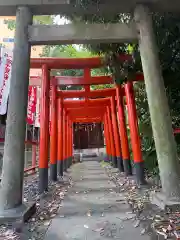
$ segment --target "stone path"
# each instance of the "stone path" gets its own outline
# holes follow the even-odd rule
[[[91,240],[112,239],[133,240],[131,239],[144,240],[152,239],[151,236],[145,235],[141,235],[141,230],[139,227],[135,228],[134,225],[135,224],[134,219],[135,215],[131,213],[129,207],[126,203],[123,195],[117,192],[116,186],[109,179],[105,172],[105,171],[97,161],[87,161],[73,166],[70,174],[74,183],[73,187],[69,191],[57,216],[52,221],[52,223],[48,230],[44,239],[47,240],[68,240],[72,239],[77,240]]]

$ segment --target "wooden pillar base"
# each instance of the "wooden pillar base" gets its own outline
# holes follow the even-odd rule
[[[120,172],[124,172],[124,169],[122,157],[116,157],[117,159],[117,166]]]
[[[69,156],[66,160],[66,168],[68,171],[69,167]]]
[[[145,179],[144,166],[144,162],[134,162],[134,166],[136,175],[136,180],[138,185],[146,185],[147,183]]]
[[[73,156],[69,157],[69,169],[72,165],[72,157]]]
[[[19,206],[18,207],[5,210],[3,209],[2,211],[0,208],[0,224],[4,224],[9,222],[11,223],[17,221],[15,222],[19,221],[22,222],[26,222],[35,214],[36,210],[36,203],[28,204],[28,205],[23,203]]]
[[[63,168],[64,172],[67,172],[67,158],[63,160]]]
[[[68,159],[63,159],[63,172],[67,172],[67,161],[66,160]]]
[[[57,181],[57,164],[55,163],[56,164],[51,164],[50,167],[50,179],[53,181]]]
[[[125,175],[127,176],[131,176],[132,175],[132,171],[131,160],[129,159],[123,159],[123,163]]]
[[[114,168],[117,168],[117,157],[116,156],[112,156],[111,158],[112,160],[112,164]]]
[[[64,169],[63,164],[63,160],[59,160],[58,162],[57,169],[58,175],[61,177],[63,177],[63,167]]]
[[[72,163],[72,157],[69,157],[69,169],[71,167]]]
[[[71,157],[68,157],[67,161],[68,165],[67,163],[67,168],[69,169],[71,165]]]
[[[39,168],[39,193],[41,194],[45,192],[46,191],[48,191],[48,168]]]

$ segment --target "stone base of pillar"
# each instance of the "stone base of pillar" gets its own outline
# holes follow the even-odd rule
[[[24,203],[18,207],[11,209],[5,210],[1,210],[0,208],[0,224],[2,224],[10,222],[15,222],[19,221],[24,223],[25,222],[26,222],[35,214],[36,210],[36,203],[28,204],[24,204]]]
[[[146,185],[147,183],[145,179],[144,166],[144,162],[135,162],[134,165],[136,177],[137,184],[140,185]]]
[[[39,193],[41,194],[46,191],[48,191],[48,168],[39,168]]]
[[[57,163],[55,164],[51,164],[50,167],[50,179],[53,181],[57,181]]]
[[[167,199],[164,193],[160,192],[151,192],[150,195],[150,199],[151,203],[156,205],[157,206],[161,209],[166,211],[170,211],[169,210],[174,212],[175,211],[180,211],[180,201],[176,202],[178,201],[171,201],[167,200]]]
[[[57,171],[59,176],[63,177],[63,168],[64,170],[63,164],[63,160],[58,160]]]
[[[123,163],[125,175],[127,176],[131,176],[132,174],[131,160],[129,159],[123,159]]]
[[[117,157],[115,156],[113,156],[111,157],[112,161],[112,166],[115,168],[117,168]]]
[[[124,172],[124,169],[122,157],[117,157],[117,166],[120,172]]]

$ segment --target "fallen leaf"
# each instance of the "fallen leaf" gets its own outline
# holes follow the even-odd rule
[[[100,232],[104,230],[103,228],[99,228],[94,230],[96,232]]]
[[[134,225],[135,229],[136,228],[140,225],[140,220],[137,220],[135,224]]]
[[[49,226],[51,222],[52,221],[45,221],[44,224],[44,226]]]
[[[141,235],[144,235],[146,233],[146,229],[145,228],[141,230]]]

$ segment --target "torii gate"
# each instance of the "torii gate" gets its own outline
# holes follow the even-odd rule
[[[40,44],[61,44],[101,42],[138,42],[140,51],[150,113],[157,154],[164,197],[161,201],[165,204],[170,201],[180,202],[180,181],[179,177],[180,171],[174,138],[171,123],[171,119],[164,87],[163,79],[159,61],[156,41],[152,26],[151,11],[166,12],[180,12],[180,2],[177,0],[143,0],[140,5],[138,0],[129,1],[125,0],[120,1],[116,0],[108,1],[104,0],[97,5],[90,5],[85,8],[79,5],[73,5],[67,0],[39,0],[35,1],[29,0],[25,0],[22,6],[22,0],[7,1],[0,0],[0,15],[16,15],[16,28],[14,52],[14,59],[12,67],[12,74],[7,121],[6,136],[3,167],[0,200],[0,218],[4,219],[14,217],[16,218],[24,216],[28,208],[22,203],[22,196],[24,152],[25,127],[30,61],[30,46]],[[32,25],[32,21],[33,15],[40,15],[80,13],[103,15],[121,13],[129,13],[134,11],[134,21],[129,24],[120,23],[103,25],[101,24],[71,24],[63,26],[36,26]],[[47,84],[47,88],[43,90],[43,93],[48,95],[48,88],[49,75],[48,70],[52,68],[44,64],[42,68],[43,70],[44,80]],[[48,109],[43,113],[48,117]],[[44,105],[47,100],[41,101]],[[43,124],[43,128],[48,127]]]
[[[83,109],[83,114],[88,111],[83,107],[87,106],[89,110],[93,105],[94,112],[97,108],[97,100],[93,100],[87,101],[90,96],[90,98],[105,97],[110,96],[114,98],[115,95],[117,95],[116,97],[120,114],[120,133],[122,140],[122,149],[123,157],[122,159],[121,148],[117,149],[117,147],[121,145],[118,139],[120,136],[113,136],[116,140],[116,147],[117,152],[113,154],[113,164],[116,168],[118,163],[118,166],[121,171],[124,168],[127,175],[131,174],[130,159],[128,144],[123,106],[123,101],[119,98],[125,94],[124,88],[120,89],[120,85],[116,88],[99,90],[91,91],[88,86],[94,83],[98,84],[113,83],[113,79],[109,76],[91,77],[90,74],[90,69],[86,68],[84,77],[77,78],[77,77],[58,77],[52,77],[51,81],[52,87],[52,99],[56,99],[56,97],[65,98],[73,98],[82,97],[86,100],[74,101],[65,101],[63,105],[67,108],[75,108],[77,116],[77,110]],[[127,91],[128,96],[127,102],[131,104],[128,106],[129,114],[129,124],[131,132],[132,145],[134,156],[134,161],[137,166],[136,168],[138,181],[141,183],[144,183],[144,174],[142,162],[141,145],[139,139],[137,124],[137,119],[135,106],[134,97],[129,90],[130,89],[128,86]],[[77,91],[60,91],[56,93],[56,84],[68,85],[70,83],[80,85],[80,84],[85,86],[85,90]],[[44,153],[45,155],[44,148],[49,148],[44,146],[42,148],[42,157],[40,156],[40,162],[46,161],[45,165],[42,164],[40,168],[41,170],[46,172],[44,176],[40,177],[40,182],[43,182],[40,186],[46,182],[46,190],[47,186],[47,180],[45,182],[44,178],[48,179],[47,172],[48,165],[47,160],[47,152],[45,158]],[[40,85],[41,81],[40,77],[31,77],[30,82],[31,85]],[[98,100],[99,104],[101,102],[100,107],[107,106],[107,99],[102,99],[102,100]],[[56,168],[52,164],[52,169],[54,169],[51,179],[57,179],[56,172]],[[143,81],[143,74],[137,74],[135,80],[136,81]],[[115,127],[114,131],[118,133],[117,121],[114,117],[113,122],[115,123]],[[54,111],[56,105],[55,102],[52,106],[52,111],[54,114],[51,116],[56,116],[56,113]],[[115,99],[111,103],[114,112],[116,112],[115,107]],[[50,121],[53,123],[52,126],[56,126],[55,117]],[[47,116],[42,118],[42,121],[49,119]],[[90,117],[90,112],[87,113],[86,118]],[[121,159],[126,160],[123,165]],[[41,191],[43,191],[45,187],[40,187]],[[39,59],[39,61],[46,61],[43,59]],[[41,131],[45,131],[41,126]],[[100,113],[100,108],[97,113],[101,114]],[[53,132],[55,133],[58,131],[54,130]],[[66,83],[65,79],[69,80]],[[59,166],[63,163],[59,163],[58,166]],[[43,85],[41,89],[44,89]],[[60,171],[62,174],[62,168]],[[48,123],[44,124],[47,126]],[[42,85],[44,82],[42,80]],[[40,134],[43,136],[45,134]],[[96,79],[96,82],[93,80]],[[43,123],[40,124],[43,126]]]
[[[98,84],[102,84],[113,83],[113,79],[109,76],[91,77],[89,69],[86,69],[86,76],[82,77],[52,77],[51,81],[52,87],[52,99],[54,99],[55,93],[55,86],[59,84],[66,85],[70,84],[74,85],[85,85],[86,90],[80,91],[62,91],[57,94],[57,96],[64,98],[90,97],[91,98],[114,96],[116,95],[116,89],[107,89],[101,90],[91,91],[87,90],[86,85],[92,85],[93,83]],[[132,142],[136,143],[134,144],[135,148],[133,148],[134,152],[135,163],[142,162],[140,143],[137,144],[139,138],[137,129],[134,127],[136,123],[136,116],[134,113],[130,113],[130,128],[130,129],[134,128],[136,130],[131,130]],[[122,135],[122,145],[123,159],[127,161],[124,162],[125,173],[128,175],[131,174],[130,159],[128,146],[127,141],[127,134],[123,132],[125,132],[125,124],[121,123],[120,125],[122,125],[120,134]],[[76,116],[77,114],[77,106],[84,109],[84,104],[87,101],[81,101],[69,102],[65,102],[66,107],[76,107]],[[114,167],[117,167],[117,163],[120,164],[122,156],[120,156],[121,149],[119,149],[117,155],[115,152],[113,155],[113,163]],[[41,82],[41,77],[30,77],[30,84],[32,85],[39,86]],[[53,170],[51,172],[51,179],[56,181],[57,177],[56,172],[56,168],[53,164],[55,158],[52,162],[51,166]],[[141,183],[144,182],[143,169],[143,166],[139,168],[143,170],[141,171],[138,170],[137,176]],[[47,172],[48,165],[46,162],[46,168],[45,168],[46,173],[44,177],[40,177],[40,182],[42,182],[41,186],[44,182],[48,183],[44,179],[48,179]],[[143,80],[143,74],[137,74],[135,81]],[[44,153],[44,147],[42,147],[42,162],[47,161],[47,152],[45,160]],[[59,162],[59,170],[62,176],[62,163]],[[56,122],[54,122],[55,117],[50,121],[55,123],[51,126],[56,126]],[[56,116],[54,112],[55,104],[52,107],[52,111],[55,115],[51,115]],[[103,100],[101,103],[101,109],[103,103],[108,104]],[[122,171],[121,163],[118,167]],[[41,191],[43,191],[45,187],[40,187]],[[120,95],[119,88],[117,88],[118,91],[117,94]],[[94,102],[94,107],[97,107],[96,102]],[[117,141],[116,144],[118,146],[121,144]],[[124,88],[120,91],[124,94]],[[46,61],[43,59],[39,59],[39,61]],[[132,98],[130,109],[132,105],[133,100]],[[89,119],[89,112],[86,117]],[[92,100],[88,104],[93,104]],[[121,117],[121,122],[124,118]],[[97,113],[100,113],[99,109]],[[131,117],[134,117],[131,121]],[[134,126],[131,123],[135,123]],[[52,151],[56,153],[56,150]],[[84,114],[85,109],[82,113]],[[137,152],[135,151],[137,147]],[[43,164],[40,166],[45,166]],[[44,169],[43,167],[39,169]],[[50,62],[50,59],[47,60]],[[58,59],[55,61],[58,62]],[[55,64],[54,60],[52,60],[54,63]],[[56,130],[53,131],[56,133]],[[119,100],[119,96],[117,99]],[[117,162],[117,158],[119,158]],[[47,118],[42,119],[48,119]],[[41,154],[40,157],[41,160]]]

